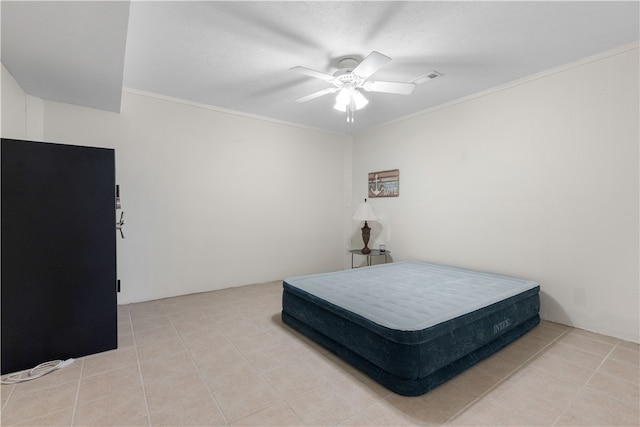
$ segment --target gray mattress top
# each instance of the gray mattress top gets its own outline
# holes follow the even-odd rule
[[[408,331],[421,330],[474,311],[532,289],[538,286],[536,282],[499,275],[479,272],[421,262],[406,261],[342,271],[287,278],[286,283],[370,320],[382,326],[394,329]]]

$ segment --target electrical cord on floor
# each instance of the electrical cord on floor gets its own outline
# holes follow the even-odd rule
[[[72,364],[74,361],[73,357],[66,360],[56,360],[42,363],[29,370],[26,370],[9,375],[0,381],[1,384],[14,384],[39,378],[56,370],[61,369]]]

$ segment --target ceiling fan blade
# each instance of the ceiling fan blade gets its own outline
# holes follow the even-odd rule
[[[353,71],[354,74],[365,79],[373,74],[389,62],[392,60],[388,57],[376,51],[372,51]]]
[[[324,73],[300,66],[290,68],[291,71],[294,71],[316,78],[326,81],[332,81],[334,78],[334,76],[326,73]]]
[[[380,81],[366,81],[363,87],[367,92],[379,92],[408,95],[411,94],[414,89],[416,85],[412,83],[392,82]]]
[[[295,101],[298,102],[305,102],[322,96],[328,94],[333,93],[339,90],[339,88],[337,87],[333,87],[331,88],[327,88],[310,94],[296,99]]]

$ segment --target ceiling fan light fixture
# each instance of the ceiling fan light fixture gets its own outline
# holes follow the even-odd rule
[[[347,106],[351,106],[351,109],[356,110],[363,108],[367,105],[369,101],[365,98],[361,92],[356,89],[352,87],[346,87],[342,88],[336,97],[336,102],[333,108],[344,113],[347,109]]]
[[[353,96],[353,99],[355,103],[355,109],[358,110],[365,107],[368,103],[369,101],[365,98],[361,92],[356,90]]]
[[[333,108],[338,111],[345,112],[348,104],[341,104],[338,102],[337,101]]]
[[[350,103],[353,91],[353,88],[343,87],[339,92],[337,96],[336,97],[336,105],[340,105],[344,107]],[[344,109],[341,110],[344,111]]]

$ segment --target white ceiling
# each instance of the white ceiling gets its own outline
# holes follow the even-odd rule
[[[119,112],[122,86],[247,113],[343,133],[351,133],[640,39],[639,1],[493,2],[424,1],[294,2],[145,1],[137,2],[15,2],[2,0],[2,62],[26,92],[44,98]],[[347,56],[364,57],[374,49],[394,59],[373,76],[374,80],[409,81],[434,70],[444,76],[421,85],[409,96],[366,92],[370,105],[355,113],[355,123],[347,124],[344,113],[333,110],[334,94],[301,104],[293,100],[329,86],[324,82],[288,70],[297,65],[332,74],[340,58]]]
[[[27,93],[47,99],[114,111],[119,111],[122,87],[129,7],[128,2],[53,2],[9,1],[1,0],[1,61]]]

